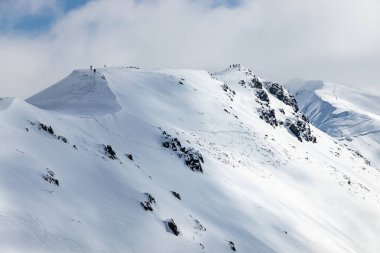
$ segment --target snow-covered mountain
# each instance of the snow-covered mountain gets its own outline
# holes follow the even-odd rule
[[[321,81],[305,81],[301,79],[294,79],[287,82],[286,86],[295,95],[301,110],[304,113],[310,118],[311,123],[323,131],[357,149],[367,157],[376,168],[380,169],[380,96],[367,94],[347,86]]]
[[[244,67],[236,66],[214,74],[199,70],[171,70],[149,71],[128,67],[100,69],[95,73],[89,70],[77,70],[60,82],[25,101],[15,98],[3,98],[0,102],[0,136],[3,144],[0,149],[0,246],[1,252],[245,252],[370,252],[379,253],[380,243],[377,237],[380,230],[380,172],[370,166],[362,155],[309,124],[308,119],[299,112],[295,98],[280,85],[263,80]]]

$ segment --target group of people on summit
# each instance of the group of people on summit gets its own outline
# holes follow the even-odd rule
[[[96,73],[96,69],[94,67],[94,70],[92,65],[90,65],[90,70],[94,72],[95,73]],[[106,64],[104,64],[104,69],[106,72]]]

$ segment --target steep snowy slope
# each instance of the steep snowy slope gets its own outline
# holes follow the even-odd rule
[[[121,109],[121,108],[115,96],[110,89],[104,75],[100,73],[96,73],[91,71],[73,71],[70,75],[56,84],[26,100],[28,102],[42,109],[51,110],[68,113],[81,114],[105,114],[115,112]]]
[[[380,169],[380,97],[363,93],[355,89],[345,86],[337,84],[320,81],[306,81],[298,79],[290,80],[286,85],[289,89],[296,97],[302,111],[309,117],[311,122],[317,127],[323,131],[345,142],[365,155],[372,162],[374,166]]]
[[[380,243],[377,239],[380,228],[380,184],[379,172],[367,164],[361,156],[309,124],[307,118],[300,113],[293,97],[279,85],[257,78],[247,68],[231,68],[213,75],[201,70],[164,70],[151,72],[132,68],[116,68],[98,71],[101,78],[87,79],[85,83],[80,77],[93,74],[86,70],[75,71],[70,82],[62,82],[27,100],[32,104],[18,99],[0,99],[0,135],[3,144],[0,148],[0,246],[1,252],[245,252],[379,252]],[[80,82],[89,89],[74,97],[71,87]],[[70,98],[73,103],[64,103],[63,98]]]

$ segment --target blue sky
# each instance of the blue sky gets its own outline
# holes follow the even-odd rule
[[[0,27],[0,31],[5,32],[15,32],[28,33],[41,32],[45,31],[61,16],[63,16],[70,11],[86,4],[90,0],[53,0],[49,2],[55,2],[54,6],[58,9],[54,9],[50,6],[45,7],[41,7],[41,10],[31,13],[26,10],[21,10],[21,4],[14,3],[13,0],[4,0],[0,5]],[[36,1],[34,0],[22,0],[18,2],[32,1]],[[24,7],[29,7],[26,3]]]
[[[37,13],[31,14],[20,15],[16,17],[9,17],[6,10],[2,12],[1,9],[1,3],[0,6],[0,16],[3,15],[3,19],[0,18],[0,31],[7,32],[32,33],[45,32],[59,17],[66,14],[71,11],[84,5],[91,0],[55,0],[59,8],[59,13],[55,9],[54,11],[48,8],[43,11]],[[211,8],[215,8],[220,6],[224,6],[229,8],[233,8],[238,7],[241,0],[212,0]],[[6,4],[11,2],[14,0],[5,0]]]
[[[50,27],[50,25],[54,22],[57,17],[54,13],[50,12],[45,12],[37,15],[30,16],[26,16],[16,23],[14,27],[15,30],[29,31],[38,30],[44,30]],[[60,3],[62,10],[63,14],[67,13],[68,12],[85,4],[89,0],[61,0]]]

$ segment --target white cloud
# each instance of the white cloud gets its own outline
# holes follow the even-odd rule
[[[191,0],[146,0],[137,2],[133,0],[101,0],[90,2],[83,7],[64,16],[47,32],[38,36],[0,35],[0,85],[4,95],[19,96],[26,97],[62,78],[75,68],[86,68],[90,65],[136,65],[147,68],[205,68],[213,71],[221,69],[232,63],[241,63],[250,67],[259,75],[278,81],[283,81],[297,76],[309,79],[322,79],[354,85],[373,91],[379,83],[378,69],[380,69],[380,35],[377,31],[380,21],[380,2],[376,0],[260,0],[242,1],[241,5],[230,9],[223,5],[215,8],[210,8],[211,1]]]

